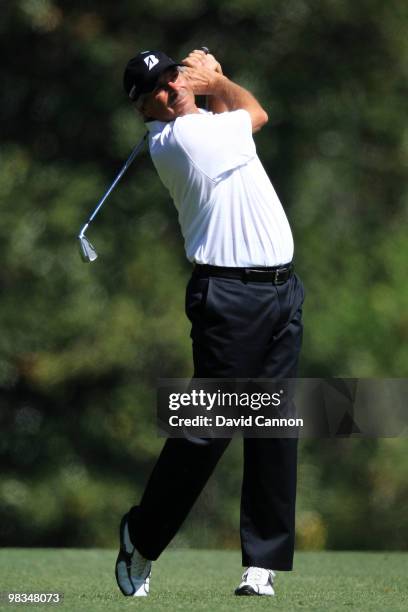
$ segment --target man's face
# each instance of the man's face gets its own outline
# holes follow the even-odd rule
[[[158,79],[155,89],[144,97],[140,107],[142,114],[146,117],[166,122],[171,121],[180,116],[196,112],[195,99],[193,92],[186,79],[176,66],[163,72]]]

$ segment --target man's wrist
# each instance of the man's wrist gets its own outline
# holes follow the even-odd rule
[[[229,82],[230,84],[231,82],[226,76],[221,73],[214,73],[214,76],[210,84],[210,89],[209,94],[221,97],[225,94]]]

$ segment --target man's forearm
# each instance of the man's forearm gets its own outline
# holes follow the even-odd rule
[[[226,112],[229,110],[227,106],[224,101],[220,98],[213,95],[208,95],[207,98],[207,109],[215,114]]]
[[[224,75],[217,75],[212,79],[211,86],[211,94],[222,103],[226,106],[225,110],[230,111],[241,109],[247,110],[251,117],[253,131],[259,130],[268,120],[267,114],[253,95],[249,91],[225,77]]]

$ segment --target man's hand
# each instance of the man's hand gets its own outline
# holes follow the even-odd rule
[[[184,67],[183,72],[193,89],[194,93],[198,95],[207,95],[207,108],[214,113],[220,113],[228,111],[227,106],[222,99],[210,93],[214,87],[213,80],[215,76],[223,74],[221,66],[215,57],[210,53],[206,53],[202,50],[193,50],[187,57],[182,60]]]
[[[221,66],[212,54],[207,54],[201,50],[193,50],[187,57],[182,60],[182,63],[185,67],[183,73],[193,90],[194,94],[199,95],[210,95],[214,87],[213,82],[217,75],[222,75],[222,71]]]
[[[206,53],[202,50],[193,50],[187,57],[182,60],[182,64],[188,67],[193,68],[206,68],[219,74],[223,74],[222,69],[220,64],[212,54]]]

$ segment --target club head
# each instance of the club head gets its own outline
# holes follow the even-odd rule
[[[94,247],[93,246],[84,235],[78,237],[80,248],[80,254],[83,262],[87,263],[91,263],[92,261],[96,260],[98,256]]]

